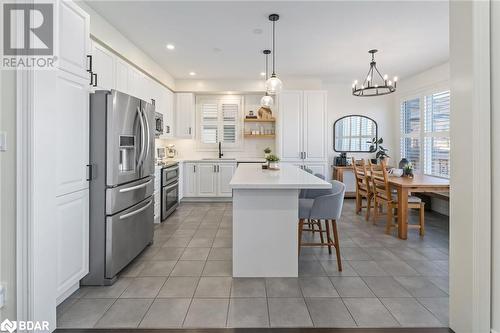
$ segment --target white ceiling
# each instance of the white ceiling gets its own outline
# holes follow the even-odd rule
[[[401,1],[380,2],[376,1],[324,2],[302,1],[222,1],[217,2],[209,1],[89,1],[88,4],[177,79],[193,78],[188,72],[195,71],[197,79],[257,79],[264,68],[264,57],[260,51],[271,46],[271,25],[267,18],[270,13],[277,13],[281,16],[276,26],[277,38],[277,73],[283,77],[318,77],[331,80],[346,80],[361,79],[368,70],[369,58],[368,49],[379,48],[376,58],[380,72],[401,77],[409,76],[447,61],[449,57],[448,1],[421,1],[417,2]],[[175,45],[175,51],[168,51],[165,46],[168,42]],[[254,29],[262,29],[262,34],[255,34]]]

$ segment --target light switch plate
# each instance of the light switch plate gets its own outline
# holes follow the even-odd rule
[[[0,132],[0,151],[3,152],[7,151],[7,133],[3,132]]]

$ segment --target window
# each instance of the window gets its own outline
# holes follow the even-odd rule
[[[240,128],[239,124],[241,105],[241,98],[237,96],[201,96],[197,98],[197,107],[199,123],[199,130],[198,144],[199,148],[214,149],[219,142],[222,142],[226,148],[236,148],[240,143],[239,134]]]
[[[407,158],[414,166],[415,172],[421,172],[425,174],[441,177],[449,178],[450,174],[450,140],[449,136],[450,120],[450,91],[443,91],[403,101],[401,105],[401,156]]]

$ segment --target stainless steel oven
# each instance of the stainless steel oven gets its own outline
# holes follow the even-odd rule
[[[179,168],[178,163],[173,163],[166,166],[162,169],[162,178],[161,209],[161,220],[164,220],[177,208],[179,200]]]

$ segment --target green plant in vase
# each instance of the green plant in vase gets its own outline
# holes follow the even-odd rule
[[[272,151],[270,147],[268,147],[264,149],[265,157],[264,155],[265,159],[267,159],[267,158],[271,153]]]
[[[269,154],[266,158],[267,161],[270,169],[277,169],[278,167],[278,163],[280,160],[281,159],[277,156],[273,154]]]
[[[411,162],[410,162],[404,166],[403,171],[403,175],[412,178],[413,176],[413,166]]]
[[[379,160],[383,160],[391,157],[387,154],[388,150],[382,146],[383,140],[383,138],[378,138],[378,140],[375,136],[372,140],[366,142],[370,144],[369,149],[370,153],[376,153],[375,159],[371,159],[373,160],[371,161],[376,163]]]

